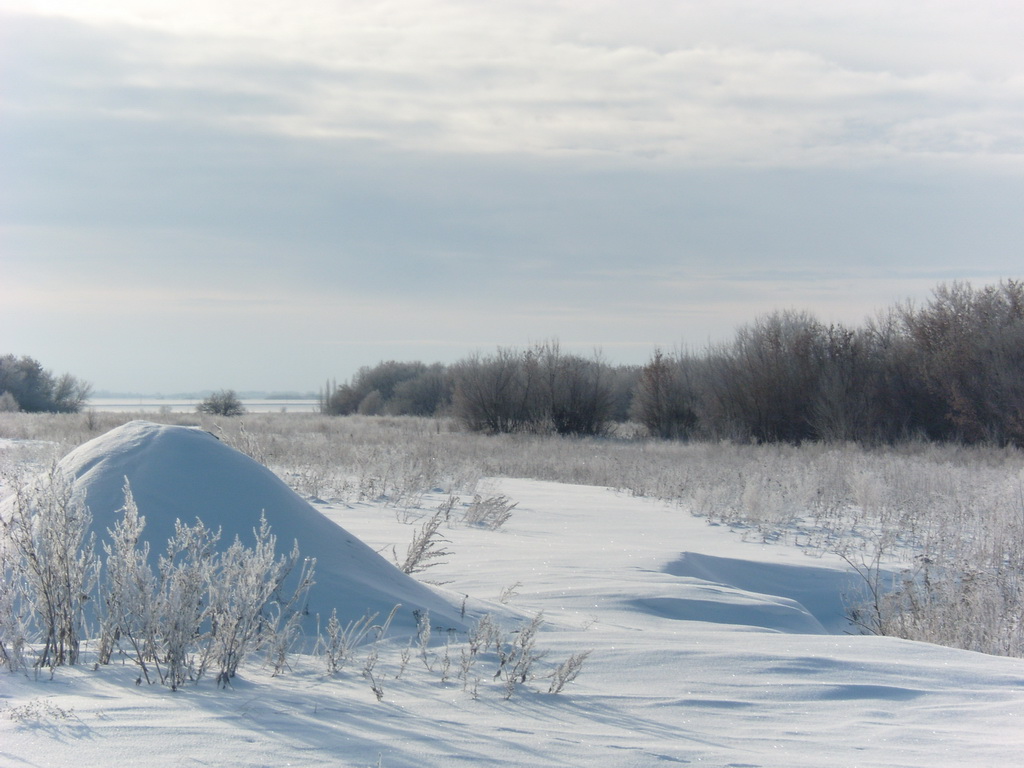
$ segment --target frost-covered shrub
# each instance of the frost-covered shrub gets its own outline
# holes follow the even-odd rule
[[[545,656],[545,652],[536,648],[537,634],[543,623],[542,614],[537,614],[531,621],[522,623],[518,629],[496,642],[495,647],[498,658],[498,667],[493,679],[501,679],[504,683],[504,698],[508,699],[513,695],[518,686],[528,681],[532,676],[535,663]]]
[[[228,683],[249,651],[274,648],[276,668],[282,665],[288,639],[294,635],[301,601],[312,582],[313,562],[300,563],[297,545],[287,555],[275,556],[276,540],[263,518],[254,533],[254,547],[237,540],[222,551],[217,548],[220,532],[208,529],[199,519],[191,526],[176,520],[175,532],[153,569],[147,544],[140,539],[145,523],[126,482],[123,514],[102,544],[104,558],[95,555],[95,537],[88,532],[92,517],[67,480],[56,469],[32,481],[17,482],[0,518],[0,661],[12,669],[22,667],[29,647],[36,655],[34,665],[54,667],[78,663],[86,628],[86,607],[98,626],[97,662],[109,663],[118,651],[138,664],[141,678],[153,683],[155,677],[173,689],[214,669],[219,682]],[[284,584],[298,566],[294,587],[285,591]]]
[[[108,664],[116,647],[128,648],[148,681],[147,661],[154,653],[154,631],[157,621],[154,612],[157,607],[155,578],[149,565],[149,544],[139,541],[146,519],[140,515],[127,481],[124,488],[125,502],[122,517],[109,532],[110,541],[102,544],[105,555],[104,574],[99,590],[101,610],[100,615],[99,663]]]
[[[445,520],[445,512],[440,509],[425,519],[415,533],[407,548],[404,559],[400,562],[395,558],[397,565],[403,573],[410,574],[419,573],[443,563],[443,559],[451,554],[445,547],[447,540],[440,532],[440,528]]]
[[[54,667],[77,662],[83,633],[84,609],[94,590],[98,567],[94,551],[94,537],[88,533],[91,516],[83,501],[74,494],[70,483],[54,465],[47,474],[31,481],[16,482],[13,493],[0,517],[0,529],[6,549],[4,568],[6,580],[10,578],[3,600],[13,615],[3,622],[6,631],[10,632],[19,625],[28,629],[32,640],[42,644],[34,665]],[[15,637],[11,642],[12,647],[24,647],[24,639]]]
[[[557,694],[564,690],[565,686],[573,682],[578,676],[582,670],[584,663],[591,653],[591,651],[585,651],[579,653],[573,654],[567,659],[556,667],[550,676],[552,680],[548,690],[548,694]]]
[[[338,673],[354,656],[356,649],[372,637],[372,642],[379,642],[386,633],[399,607],[397,604],[382,624],[375,623],[379,613],[366,614],[359,619],[350,621],[343,625],[334,609],[324,628],[318,631],[317,645],[314,652],[323,659],[327,673],[332,675]]]
[[[312,564],[306,564],[299,578],[299,586],[287,598],[283,593],[284,583],[301,561],[297,541],[289,553],[275,557],[276,539],[262,514],[259,527],[254,530],[255,542],[253,547],[244,546],[238,538],[216,558],[213,577],[207,587],[207,607],[209,627],[208,654],[217,670],[218,683],[227,684],[235,675],[239,665],[249,652],[268,644],[283,631],[288,636],[301,615],[299,603],[312,584]]]
[[[30,630],[28,626],[28,618],[24,613],[24,584],[23,577],[16,565],[3,540],[0,540],[0,666],[6,666],[9,671],[21,670],[27,666],[25,651],[30,638]]]
[[[512,517],[512,510],[517,506],[517,502],[513,502],[505,495],[490,496],[485,498],[479,494],[476,494],[464,513],[462,519],[465,524],[496,530],[506,523]]]
[[[214,670],[218,684],[227,685],[248,653],[261,648],[274,648],[276,670],[285,665],[282,656],[300,615],[300,603],[312,583],[313,562],[303,563],[294,590],[283,591],[284,583],[300,561],[297,545],[286,555],[275,557],[276,539],[262,516],[259,528],[254,530],[255,545],[249,548],[236,539],[227,549],[217,550],[220,533],[209,530],[199,519],[191,526],[176,520],[175,531],[153,574],[126,534],[133,524],[125,522],[123,531],[114,533],[115,542],[124,539],[127,546],[115,545],[107,555],[108,583],[117,585],[117,571],[135,575],[128,599],[108,600],[108,624],[116,629],[118,647],[124,640],[129,646],[129,654],[149,681],[148,669],[153,668],[162,682],[173,690]],[[133,517],[130,498],[126,504],[126,522]],[[116,586],[111,587],[110,594],[117,594]]]

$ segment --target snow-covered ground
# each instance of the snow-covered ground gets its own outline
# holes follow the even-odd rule
[[[792,546],[756,543],[664,504],[601,488],[492,478],[478,490],[485,495],[504,494],[518,503],[510,520],[496,532],[457,524],[444,529],[448,561],[419,575],[444,584],[440,601],[457,606],[464,595],[493,603],[495,610],[546,620],[536,646],[548,652],[531,679],[508,700],[484,660],[478,663],[476,693],[442,669],[443,646],[434,644],[426,664],[414,655],[403,669],[404,642],[397,638],[380,649],[376,672],[384,693],[380,702],[360,672],[362,657],[332,678],[314,656],[295,656],[291,671],[278,677],[251,661],[225,691],[209,679],[174,693],[160,686],[134,685],[137,673],[130,663],[58,669],[54,676],[0,673],[0,766],[377,766],[649,766],[674,763],[719,766],[1002,766],[1019,765],[1024,753],[1024,661],[858,634],[844,620],[844,600],[861,586],[840,561],[810,556]],[[420,520],[445,499],[439,493],[406,514],[375,504],[314,503],[316,509],[375,550],[404,549]],[[577,680],[554,696],[542,675],[573,653],[591,651]],[[251,495],[252,488],[229,487],[219,490],[226,497]],[[287,536],[288,522],[278,522],[274,529]]]

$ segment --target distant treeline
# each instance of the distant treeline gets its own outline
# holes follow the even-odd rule
[[[452,365],[387,361],[372,367],[362,367],[348,384],[328,383],[320,399],[321,410],[332,415],[456,415],[469,429],[491,432],[556,432],[562,434],[604,434],[617,422],[627,420],[640,368],[609,365],[597,357],[591,359],[562,352],[557,342],[549,342],[524,349],[500,348],[492,355],[475,354]]]
[[[554,341],[522,349],[500,348],[492,354],[475,354],[452,365],[390,362],[362,368],[347,384],[328,383],[321,395],[321,410],[331,414],[454,415],[470,429],[491,432],[548,432],[577,435],[603,435],[620,422],[633,419],[657,437],[799,442],[815,440],[881,443],[913,438],[1024,445],[1024,283],[1009,280],[977,290],[966,283],[941,284],[926,305],[898,304],[857,328],[823,323],[805,311],[776,311],[738,329],[733,340],[699,352],[655,350],[645,366],[612,366],[600,358],[564,353]]]

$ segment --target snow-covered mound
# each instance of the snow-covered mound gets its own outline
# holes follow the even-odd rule
[[[76,448],[60,462],[60,468],[82,495],[92,514],[96,538],[103,541],[121,515],[126,477],[139,510],[146,521],[143,539],[149,542],[152,558],[165,551],[177,519],[192,525],[198,517],[208,528],[222,530],[220,546],[227,548],[237,536],[245,545],[252,546],[262,512],[277,538],[278,554],[287,553],[297,541],[301,556],[316,558],[315,583],[308,600],[311,625],[318,613],[324,622],[335,607],[342,622],[362,617],[367,612],[378,612],[382,621],[396,604],[402,604],[392,626],[396,629],[415,628],[414,611],[429,611],[434,626],[464,628],[465,623],[453,601],[408,576],[334,522],[326,518],[265,467],[201,429],[132,421]]]

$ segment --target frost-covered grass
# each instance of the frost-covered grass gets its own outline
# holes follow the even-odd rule
[[[873,450],[850,444],[767,445],[663,442],[632,438],[580,439],[525,435],[490,436],[460,432],[453,421],[442,419],[351,417],[271,413],[228,419],[195,414],[164,414],[155,418],[172,423],[201,425],[269,467],[306,498],[348,503],[373,501],[385,510],[419,510],[426,493],[440,491],[468,502],[483,477],[515,477],[608,487],[667,502],[680,510],[740,529],[747,538],[797,544],[810,554],[839,553],[876,591],[856,615],[866,630],[1004,655],[1024,655],[1024,476],[1024,455],[1017,449],[912,443]],[[133,417],[129,414],[91,413],[75,415],[0,414],[0,436],[28,442],[7,445],[0,457],[40,460],[47,450],[61,452]],[[394,542],[403,552],[408,541]]]

